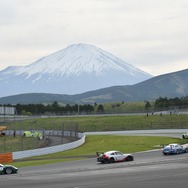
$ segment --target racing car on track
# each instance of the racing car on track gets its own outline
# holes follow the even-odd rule
[[[163,154],[165,155],[172,154],[176,154],[187,153],[188,151],[188,150],[187,146],[185,146],[178,144],[174,143],[176,144],[170,144],[164,147],[163,150]]]
[[[117,151],[113,150],[115,151],[100,152],[96,152],[97,156],[97,161],[101,163],[110,163],[119,162],[132,161],[134,160],[134,156],[133,158],[132,154],[125,154],[119,151]]]
[[[185,132],[182,136],[183,139],[188,139],[188,131],[186,134]]]
[[[10,174],[17,173],[18,172],[18,168],[14,166],[10,165],[6,165],[0,164],[0,174]]]

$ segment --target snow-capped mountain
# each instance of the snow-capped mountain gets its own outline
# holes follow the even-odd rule
[[[89,91],[112,86],[119,85],[131,85],[148,79],[152,77],[151,75],[129,64],[107,52],[103,50],[92,45],[84,44],[73,44],[62,50],[42,58],[31,64],[27,66],[20,66],[8,67],[0,72],[0,82],[1,88],[0,97],[8,96],[17,94],[26,93],[46,93],[69,94],[77,94]]]

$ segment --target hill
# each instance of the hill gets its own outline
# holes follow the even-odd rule
[[[188,69],[180,71],[157,76],[147,80],[131,86],[115,86],[87,92],[81,94],[73,95],[56,94],[38,93],[32,93],[16,95],[5,97],[0,98],[0,104],[25,104],[48,103],[52,103],[56,100],[58,103],[71,104],[91,104],[96,103],[119,102],[123,101],[126,102],[130,102],[143,101],[147,100],[152,101],[160,97],[164,97],[171,98],[177,97],[182,98],[180,97],[188,96]]]

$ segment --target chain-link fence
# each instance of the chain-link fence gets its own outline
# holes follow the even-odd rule
[[[33,149],[41,147],[45,147],[48,143],[48,141],[46,140],[41,140],[37,138],[31,137],[33,138],[28,138],[21,136],[19,136],[13,137],[9,135],[6,135],[0,138],[0,153],[4,153],[9,152],[19,151]]]
[[[54,126],[53,124],[52,129],[48,130],[44,129],[37,130],[37,128],[32,125],[27,130],[23,130],[23,126],[20,126],[20,129],[16,129],[12,130],[11,126],[7,126],[7,130],[3,131],[3,133],[0,137],[0,153],[12,152],[16,151],[20,151],[33,149],[51,146],[59,145],[75,141],[78,139],[78,124],[72,124],[72,123],[67,127],[66,125],[66,130],[64,124],[62,124],[61,128],[56,128],[55,124]]]

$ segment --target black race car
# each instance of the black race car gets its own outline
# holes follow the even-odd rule
[[[0,174],[10,174],[17,173],[18,172],[18,168],[14,166],[10,165],[6,165],[0,164]]]

